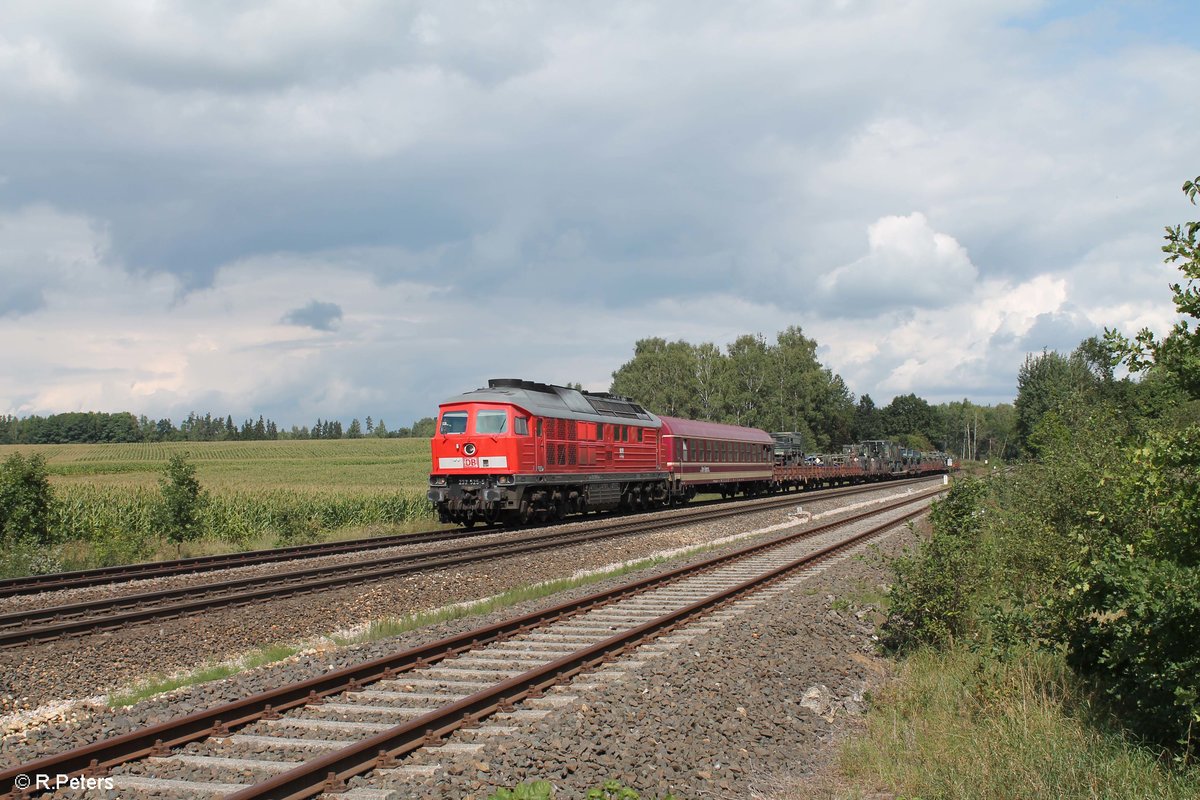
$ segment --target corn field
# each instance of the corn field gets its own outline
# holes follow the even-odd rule
[[[377,493],[353,495],[277,489],[264,491],[224,492],[208,495],[201,507],[202,527],[207,536],[235,546],[264,535],[289,535],[298,524],[320,530],[377,525],[398,525],[430,517],[429,504],[425,497],[407,492]],[[58,540],[92,541],[112,531],[139,538],[156,536],[155,509],[161,497],[154,489],[72,486],[57,491],[52,526]]]
[[[337,535],[337,531],[431,523],[436,519],[425,494],[429,463],[428,440],[346,440],[338,441],[0,446],[0,460],[13,450],[45,456],[54,497],[51,521],[53,547],[0,555],[0,574],[54,571],[131,562],[140,560],[313,541]],[[170,455],[181,452],[193,464],[204,492],[200,510],[202,538],[173,553],[158,526],[162,496],[158,482]]]

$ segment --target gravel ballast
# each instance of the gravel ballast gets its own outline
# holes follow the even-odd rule
[[[604,586],[623,582],[629,578],[618,578],[543,600],[531,602],[497,612],[485,619],[479,617],[438,625],[384,642],[350,648],[307,653],[283,663],[236,676],[229,680],[180,690],[171,695],[144,702],[125,711],[76,712],[76,719],[44,726],[5,739],[0,745],[0,760],[7,765],[128,730],[138,724],[160,720],[235,699],[248,692],[278,685],[446,635],[564,600],[568,596],[588,594]],[[575,715],[573,725],[577,728],[584,723],[606,732],[604,741],[632,722],[639,722],[632,727],[639,732],[635,742],[643,742],[651,734],[654,746],[647,750],[634,748],[635,740],[614,740],[614,751],[604,744],[599,745],[596,763],[590,768],[582,758],[577,765],[556,762],[551,754],[557,751],[566,731],[548,732],[539,741],[543,750],[521,746],[520,751],[526,755],[545,752],[544,756],[523,764],[506,764],[502,758],[505,745],[498,740],[488,746],[498,747],[498,753],[480,769],[471,765],[458,768],[458,776],[445,771],[438,780],[449,783],[448,795],[413,795],[457,797],[491,786],[542,777],[551,778],[556,769],[563,771],[562,781],[580,775],[580,781],[568,783],[582,790],[608,777],[635,777],[637,769],[631,759],[646,761],[650,753],[671,756],[676,752],[667,743],[658,748],[658,733],[645,734],[660,728],[696,731],[701,728],[699,712],[681,715],[675,722],[668,724],[661,715],[643,710],[646,722],[640,717],[618,719],[611,714],[623,715],[626,704],[613,700],[611,695],[605,695],[583,713],[576,709],[551,716],[551,720],[569,713]],[[637,681],[650,680],[649,684],[637,688],[636,692],[668,707],[667,701],[672,697],[681,697],[685,690],[694,689],[707,699],[697,705],[694,699],[687,702],[687,709],[704,708],[728,694],[729,684],[724,688],[706,685],[701,677],[706,661],[718,660],[726,664],[717,671],[719,675],[725,673],[728,681],[735,680],[729,666],[760,662],[768,673],[806,679],[830,668],[835,673],[822,683],[828,687],[833,708],[853,709],[854,690],[845,695],[846,680],[838,681],[838,676],[853,682],[862,676],[855,672],[869,669],[853,659],[842,658],[848,654],[829,643],[851,630],[849,634],[858,638],[849,654],[860,653],[862,647],[869,644],[865,638],[870,625],[826,608],[826,616],[805,627],[818,637],[820,646],[807,648],[808,654],[799,659],[807,665],[807,671],[795,672],[796,653],[753,656],[754,648],[738,645],[728,652],[736,654],[732,661],[717,654],[697,662],[687,658],[677,664],[674,657],[659,659],[648,678],[640,672]],[[382,593],[377,599],[363,598],[371,592],[358,592],[358,603],[350,607],[358,613],[349,615],[350,621],[357,622],[384,614],[408,613],[413,610],[443,604],[429,599],[436,596],[446,602],[477,597],[529,582],[531,565],[526,564],[492,564],[472,575],[450,573],[418,576],[426,581],[423,596],[426,602],[418,604],[413,600],[397,600],[397,590],[379,585],[368,588]],[[733,532],[732,523],[725,521],[690,527],[707,529],[703,533],[683,530],[648,536],[645,541],[621,540],[617,545],[630,544],[629,548],[608,543],[572,549],[559,555],[564,556],[561,564],[550,565],[546,556],[539,556],[535,573],[539,578],[568,574],[591,564],[607,564],[619,558],[636,558],[667,547],[709,540]],[[725,715],[725,726],[709,733],[707,743],[701,738],[700,744],[723,748],[733,733],[757,726],[757,710],[779,709],[779,698],[764,690],[759,702],[751,695],[732,708],[732,717]],[[786,637],[797,638],[796,620],[777,622],[778,614],[772,610],[769,616],[755,619],[759,634],[750,638],[750,645],[768,637],[772,642],[783,643]],[[724,767],[698,771],[717,776],[715,785],[720,787],[740,770],[746,775],[746,766],[762,756],[762,746],[744,746],[745,753],[726,761]],[[820,731],[827,722],[816,722],[803,715],[792,718],[789,704],[789,722],[775,732],[776,737],[791,728]],[[783,512],[775,511],[754,515],[753,519],[738,520],[736,527],[741,529],[779,522]],[[317,618],[328,618],[330,607],[349,613],[345,606],[331,606],[326,599],[334,593],[326,593],[318,604],[308,597],[304,602],[321,608],[315,610]],[[804,591],[790,594],[787,603],[821,601],[828,605],[824,597]],[[678,770],[670,769],[652,773],[657,781],[685,780],[686,776]],[[818,511],[840,505],[836,500],[805,504],[806,509]],[[273,620],[286,613],[279,610],[283,603],[271,603]],[[876,496],[898,494],[898,488],[884,486]],[[752,671],[744,680],[757,683],[765,677]],[[522,580],[504,580],[511,575],[504,567],[519,572]],[[728,626],[734,630],[722,631],[721,635],[729,635],[736,631],[747,632],[742,626]],[[110,641],[138,631],[134,629],[107,637]],[[680,758],[690,761],[692,750],[678,750]],[[618,757],[610,753],[624,752],[620,748],[641,754]],[[860,560],[852,559],[835,567],[842,570],[845,564],[862,564]],[[866,496],[860,495],[843,503],[861,502]],[[823,684],[814,678],[814,683],[806,684],[804,690]],[[210,620],[180,620],[179,625]],[[702,654],[712,650],[711,643],[700,648]],[[691,670],[683,675],[675,674],[680,667]],[[273,631],[289,627],[276,622]],[[422,790],[440,791],[432,784]],[[813,736],[806,734],[801,738],[808,742]],[[758,744],[772,741],[773,737],[769,736]],[[684,738],[690,741],[696,737],[689,734]],[[598,553],[588,553],[590,549],[602,550]],[[823,580],[823,576],[809,579],[815,581]],[[459,777],[467,783],[450,780]],[[330,630],[334,625],[315,630]],[[315,628],[310,627],[302,632],[309,633]],[[898,537],[892,536],[887,547]],[[270,642],[286,637],[275,636]],[[715,715],[705,713],[705,719]],[[549,725],[548,720],[538,725]]]
[[[604,669],[626,673],[621,679],[596,682],[605,688],[594,691],[562,689],[578,700],[527,727],[518,739],[490,739],[477,752],[440,760],[441,768],[433,777],[403,783],[376,776],[354,783],[358,786],[393,789],[397,798],[486,798],[495,788],[544,779],[555,785],[555,800],[583,797],[588,789],[613,778],[651,798],[673,793],[680,798],[770,798],[773,786],[818,773],[836,756],[836,744],[854,728],[865,709],[863,695],[885,678],[884,662],[875,656],[876,610],[856,608],[852,598],[865,587],[878,592],[891,577],[886,562],[914,540],[902,527],[878,543],[855,551],[730,624],[717,625],[679,649],[627,669],[619,661]],[[846,610],[834,610],[838,600],[851,602]],[[456,740],[472,741],[469,734],[456,734]],[[624,660],[640,661],[636,652]]]

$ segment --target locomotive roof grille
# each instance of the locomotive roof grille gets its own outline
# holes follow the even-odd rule
[[[621,398],[616,398],[610,395],[604,396],[589,395],[585,393],[584,398],[590,405],[593,410],[598,414],[628,418],[646,418],[646,413],[642,407],[631,401]]]

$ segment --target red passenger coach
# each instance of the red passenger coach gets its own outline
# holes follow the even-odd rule
[[[766,431],[724,424],[660,416],[662,424],[663,460],[670,474],[672,495],[686,501],[700,493],[719,493],[723,496],[732,496],[739,492],[750,496],[765,493],[770,489],[774,474],[773,439]]]

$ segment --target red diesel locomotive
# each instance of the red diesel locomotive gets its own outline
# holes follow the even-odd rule
[[[431,442],[432,464],[428,497],[437,507],[441,520],[471,526],[478,522],[520,524],[558,519],[567,514],[619,508],[647,509],[685,501],[700,491],[755,494],[770,489],[773,468],[772,437],[762,430],[657,416],[627,398],[514,379],[494,379],[487,386],[441,403],[437,430]]]

